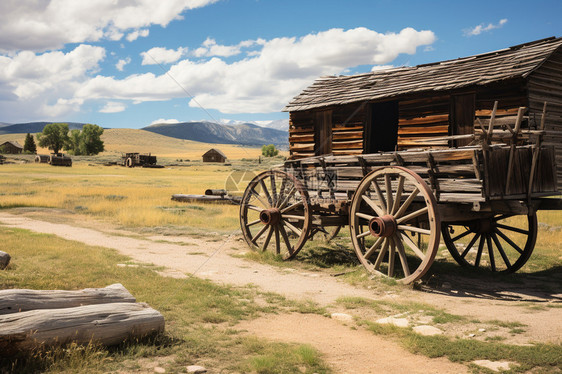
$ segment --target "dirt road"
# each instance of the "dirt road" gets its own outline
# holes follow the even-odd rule
[[[276,268],[231,256],[249,250],[236,236],[225,237],[218,241],[207,241],[201,238],[164,236],[133,237],[117,233],[111,227],[92,221],[82,221],[78,224],[46,222],[37,215],[0,212],[0,224],[59,236],[66,239],[114,249],[138,262],[149,263],[165,267],[164,275],[178,277],[195,276],[208,279],[214,282],[242,286],[253,284],[265,291],[278,293],[292,299],[312,300],[326,307],[332,312],[347,312],[333,303],[341,296],[355,296],[371,299],[384,299],[417,301],[438,306],[450,313],[465,316],[469,319],[496,320],[525,324],[525,333],[504,337],[508,343],[525,344],[532,342],[549,342],[560,343],[562,335],[562,308],[530,308],[529,304],[557,303],[562,301],[562,295],[555,293],[526,292],[514,289],[503,293],[476,286],[468,290],[453,284],[444,289],[436,289],[425,292],[406,289],[390,292],[375,291],[351,286],[325,273]],[[249,332],[269,339],[309,343],[325,354],[327,360],[338,373],[400,372],[421,373],[435,372],[452,373],[467,372],[466,366],[452,363],[445,359],[431,359],[409,353],[392,341],[360,329],[353,329],[336,320],[320,316],[294,314],[270,317],[245,323],[241,327]],[[462,331],[450,331],[451,334],[464,334],[468,329],[464,325]]]

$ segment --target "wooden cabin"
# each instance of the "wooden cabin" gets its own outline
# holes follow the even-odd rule
[[[436,149],[469,145],[469,140],[438,139],[441,137],[474,133],[480,129],[478,123],[491,115],[494,101],[499,101],[495,122],[517,115],[519,107],[527,107],[522,128],[536,129],[539,125],[544,105],[547,101],[546,132],[543,144],[556,146],[557,179],[562,182],[562,38],[552,37],[483,54],[411,67],[402,67],[351,76],[322,76],[289,103],[284,110],[290,112],[289,142],[291,159],[329,154],[338,155],[349,155],[413,149]]]
[[[217,149],[212,148],[204,154],[203,153],[202,159],[203,157],[203,162],[208,162],[223,163],[225,162],[227,158],[225,154],[221,151]]]
[[[8,154],[21,154],[23,151],[23,147],[16,141],[7,141],[1,144],[0,143],[0,148],[1,152]]]

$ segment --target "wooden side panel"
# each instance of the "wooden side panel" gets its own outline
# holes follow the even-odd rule
[[[544,138],[544,145],[549,145],[554,147],[554,152],[558,190],[562,192],[562,49],[559,48],[538,69],[529,76],[528,81],[529,107],[529,114],[532,122],[537,126],[540,120],[543,108],[544,102],[547,101],[546,130],[547,134]]]
[[[449,135],[449,121],[450,99],[450,95],[439,95],[441,96],[423,97],[412,99],[399,101],[399,115],[397,149],[402,150],[415,148],[434,149],[443,149],[449,146],[447,141],[430,139]]]

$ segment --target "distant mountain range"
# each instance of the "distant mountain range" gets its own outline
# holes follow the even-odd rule
[[[268,127],[261,127],[257,125],[249,123],[230,124],[221,124],[210,122],[184,122],[182,123],[168,123],[154,124],[143,128],[143,130],[175,138],[217,144],[238,144],[248,146],[259,146],[267,144],[274,144],[278,147],[284,148],[288,146],[288,132]],[[42,132],[44,127],[51,122],[38,122],[10,124],[0,122],[0,135],[5,134],[37,133]],[[75,129],[82,129],[84,123],[67,122],[70,130]],[[282,128],[287,122],[282,120],[269,123],[268,126],[278,126]]]
[[[54,122],[29,122],[31,123],[26,123],[10,124],[0,123],[0,134],[30,133],[35,133],[42,132],[44,127],[49,124]],[[81,129],[85,124],[83,123],[67,122],[70,130],[77,129]]]
[[[181,123],[172,123],[154,124],[144,128],[143,130],[152,132],[171,137],[208,143],[227,144],[236,144],[252,146],[258,146],[266,144],[274,144],[282,147],[288,145],[288,132],[269,128],[261,127],[254,124],[246,123],[231,125],[223,125],[211,122],[185,122]]]

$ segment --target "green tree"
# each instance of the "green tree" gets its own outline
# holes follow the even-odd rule
[[[271,145],[266,145],[262,146],[262,155],[266,157],[272,157],[277,156],[279,152],[272,143]]]
[[[29,153],[35,154],[37,151],[37,149],[35,141],[33,136],[29,133],[27,133],[24,144],[23,151]]]
[[[65,150],[66,150],[75,155],[95,155],[104,151],[104,144],[101,138],[104,130],[100,126],[89,124],[85,124],[81,130],[71,130],[67,143],[65,145]]]
[[[45,126],[42,133],[38,134],[38,142],[39,146],[44,147],[51,149],[54,153],[58,153],[69,141],[69,135],[68,137],[69,128],[67,123],[52,123]]]

